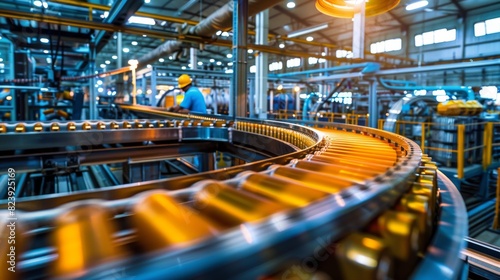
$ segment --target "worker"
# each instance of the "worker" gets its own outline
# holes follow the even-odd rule
[[[169,112],[189,113],[190,112],[207,114],[207,109],[204,97],[200,90],[196,87],[192,85],[192,80],[188,74],[182,74],[178,79],[178,87],[185,93],[184,98],[180,105],[169,108]]]

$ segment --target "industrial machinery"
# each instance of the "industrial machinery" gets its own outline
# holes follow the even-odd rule
[[[317,128],[280,122],[214,118],[209,116],[167,113],[159,108],[121,105],[122,109],[151,119],[59,123],[4,123],[0,125],[2,182],[15,182],[14,187],[1,194],[1,216],[0,279],[36,279],[59,278],[92,279],[314,279],[430,279],[459,279],[465,271],[460,255],[467,232],[467,220],[464,204],[457,190],[415,143],[395,134],[365,127],[340,124],[314,124]],[[20,179],[30,173],[40,173],[43,178],[55,178],[60,173],[78,174],[78,170],[97,164],[127,166],[141,180],[85,191],[73,191],[56,183],[53,193],[27,197],[24,191],[25,185]],[[196,168],[200,173],[161,179],[155,164],[139,165],[200,154]],[[220,150],[231,153],[239,160],[238,164],[220,169],[214,168],[214,157],[208,155]],[[15,258],[10,256],[12,248],[5,246],[13,222],[15,226]],[[14,265],[16,275],[7,270]]]

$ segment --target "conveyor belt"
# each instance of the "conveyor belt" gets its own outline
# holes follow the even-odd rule
[[[259,150],[271,150],[271,158],[231,168],[185,177],[117,186],[110,189],[63,195],[20,199],[16,205],[16,249],[18,277],[25,279],[42,279],[56,277],[86,279],[252,279],[309,279],[326,275],[338,279],[404,279],[420,274],[422,259],[441,245],[432,242],[440,230],[440,222],[456,223],[460,229],[467,226],[454,220],[442,221],[437,169],[431,159],[423,155],[415,143],[394,134],[363,127],[336,124],[317,129],[277,122],[166,119],[155,121],[146,120],[75,123],[75,131],[52,131],[53,124],[23,124],[24,129],[18,129],[19,124],[2,124],[5,139],[11,138],[6,153],[25,150],[24,156],[34,156],[25,151],[31,144],[11,142],[23,136],[27,140],[50,138],[58,145],[67,145],[98,131],[103,143],[118,141],[136,143],[146,139],[151,142],[178,141],[182,143],[197,140],[223,142]],[[438,272],[433,276],[445,279],[458,278],[459,257],[445,255],[441,261],[451,269]],[[450,252],[460,252],[466,231],[457,230],[446,245]],[[0,246],[0,279],[13,276],[7,269],[9,248]],[[19,156],[18,168],[37,169],[41,166],[24,166],[25,158]],[[154,111],[154,117],[181,117]],[[8,227],[2,226],[1,237],[8,238]],[[39,149],[50,148],[49,141],[40,144]],[[10,222],[8,213],[4,213],[2,224]],[[76,161],[81,165],[88,158],[79,156]],[[57,126],[68,128],[73,126],[65,123]],[[465,212],[458,203],[457,213]],[[2,209],[8,209],[5,200]],[[3,168],[9,164],[1,161]],[[441,264],[438,258],[432,262]]]

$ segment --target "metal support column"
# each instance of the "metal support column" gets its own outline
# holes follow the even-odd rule
[[[119,69],[123,67],[122,65],[123,63],[123,59],[122,52],[123,54],[122,45],[122,34],[121,32],[117,32],[117,42],[116,40],[117,48],[117,69]]]
[[[123,50],[122,41],[123,43],[122,37],[123,37],[121,32],[117,32],[116,35],[117,36],[116,43],[116,53],[117,59],[116,61],[117,65],[117,69],[119,69],[123,67]],[[116,88],[117,96],[123,97],[125,93],[124,81],[123,80],[123,74],[119,74],[117,75],[116,76]]]
[[[156,96],[155,97],[151,99],[154,99],[154,103],[152,103],[152,106],[156,106],[157,100],[156,101],[157,89],[156,91],[157,85],[157,74],[155,70],[155,68],[153,68],[152,72],[151,70],[151,75],[150,77],[151,81],[150,88],[151,86],[152,96]],[[165,103],[166,105],[166,100]],[[174,99],[175,101],[175,98]]]
[[[264,52],[259,52],[256,56],[255,60],[256,64],[255,83],[255,103],[256,101],[255,112],[256,116],[260,119],[267,119],[267,110],[268,112],[267,104],[267,100],[268,84],[267,80],[268,72],[268,54]],[[267,45],[268,41],[269,19],[269,9],[261,12],[256,15],[256,38],[255,43],[258,45]]]
[[[141,82],[141,90],[142,94],[146,94],[147,92],[147,79],[146,75],[142,75]],[[152,92],[152,98],[150,100],[150,105],[152,106],[156,106],[156,102]]]
[[[89,80],[89,119],[92,120],[96,120],[97,118],[96,92],[95,87],[95,79],[94,75],[95,67],[95,61],[96,53],[95,46],[92,42],[90,45],[89,64],[88,69],[89,75],[92,75],[90,79]]]
[[[365,26],[365,1],[359,1],[360,8],[359,13],[354,14],[353,29],[353,40],[352,42],[353,58],[364,58],[364,48]]]
[[[255,92],[256,83],[250,83],[252,82],[248,83],[249,91],[248,103],[249,113],[249,117],[252,117],[252,119],[255,115],[255,106],[256,90]]]
[[[197,68],[197,49],[195,48],[190,48],[190,63],[191,67],[189,67],[193,70],[196,70]]]
[[[248,0],[233,0],[234,5],[233,12],[233,65],[231,101],[229,108],[229,114],[235,117],[246,117],[247,107],[247,38],[248,6]]]
[[[369,104],[368,111],[369,115],[368,122],[368,126],[373,128],[377,128],[378,112],[377,91],[377,82],[374,78],[369,81]]]

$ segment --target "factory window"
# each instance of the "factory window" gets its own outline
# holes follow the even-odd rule
[[[287,60],[286,64],[287,68],[298,67],[301,65],[301,59],[299,58],[295,58]]]
[[[277,62],[272,62],[269,66],[269,71],[274,71],[281,70],[283,67],[283,65],[281,61]]]
[[[353,53],[352,51],[342,50],[337,50],[336,53],[336,57],[339,58],[351,58],[353,57]]]
[[[308,63],[309,65],[313,65],[317,63],[318,62],[318,58],[313,57],[309,57],[308,59]]]
[[[415,36],[415,46],[418,47],[425,45],[429,45],[438,43],[454,41],[456,40],[456,29],[440,29],[436,30],[422,33]]]
[[[371,53],[380,53],[394,51],[401,50],[402,46],[402,42],[401,38],[397,38],[395,39],[391,39],[370,44],[370,49]]]
[[[500,16],[499,18],[495,18],[487,20],[482,22],[478,22],[474,24],[474,33],[476,37],[484,36],[484,35],[496,33],[500,32]]]

